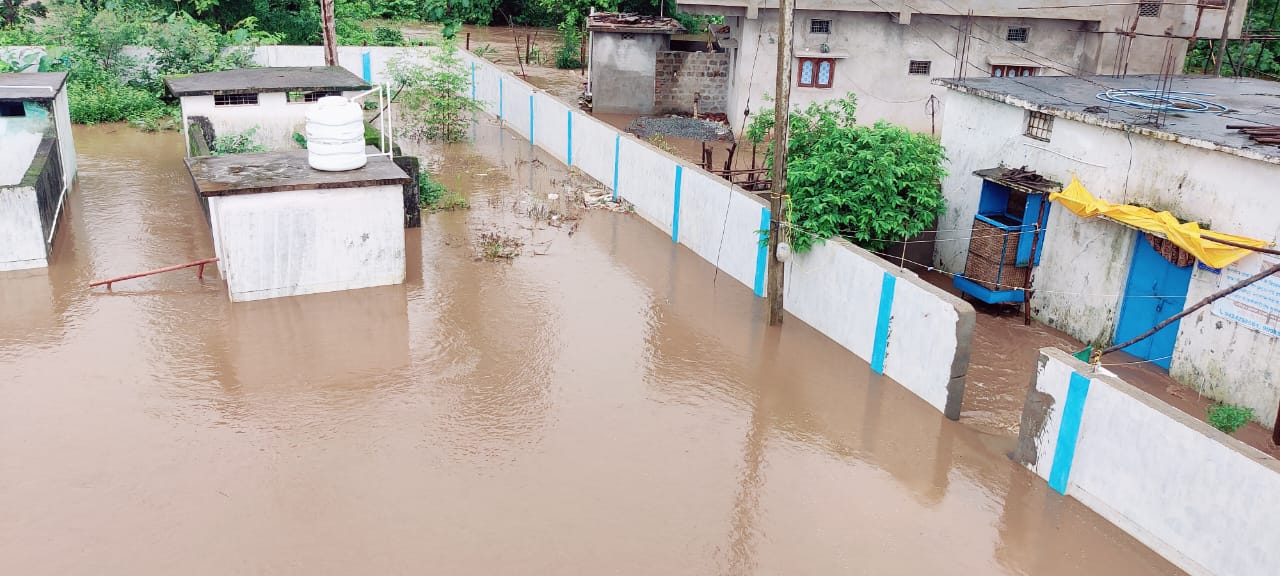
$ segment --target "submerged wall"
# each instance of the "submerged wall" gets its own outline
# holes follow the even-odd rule
[[[219,269],[227,283],[231,300],[236,302],[403,283],[405,275],[405,241],[403,227],[403,190],[399,184],[369,187],[291,191],[209,197],[210,220]]]
[[[1044,479],[1058,492],[1074,497],[1192,575],[1259,576],[1274,574],[1280,563],[1280,546],[1275,545],[1280,529],[1280,466],[1279,462],[1114,377],[1090,372],[1090,367],[1060,350],[1043,349],[1025,406],[1016,458]]]
[[[617,195],[634,206],[635,213],[745,286],[764,297],[767,268],[772,264],[759,232],[767,228],[771,213],[764,200],[568,105],[482,60],[463,52],[472,81],[472,95],[506,126],[562,161],[612,188]],[[784,303],[788,311],[872,364],[872,369],[894,379],[952,419],[959,417],[974,312],[971,306],[918,279],[912,273],[899,271],[867,252],[837,240],[822,244],[790,263]]]
[[[286,92],[260,92],[257,105],[216,106],[213,95],[187,96],[181,98],[184,126],[189,126],[192,117],[202,117],[208,120],[214,131],[214,136],[219,137],[255,131],[252,138],[255,143],[265,146],[268,151],[297,149],[301,148],[293,137],[295,133],[305,134],[305,115],[312,103],[288,102]],[[359,92],[342,92],[343,96],[349,97]],[[195,155],[188,142],[188,154]]]

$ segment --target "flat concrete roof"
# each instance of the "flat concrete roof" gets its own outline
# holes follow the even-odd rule
[[[1237,79],[1206,76],[1173,76],[1168,90],[1204,94],[1188,96],[1224,105],[1228,110],[1222,113],[1170,111],[1164,114],[1161,124],[1155,125],[1155,111],[1100,100],[1097,95],[1110,89],[1158,89],[1163,77],[1156,75],[1136,75],[1122,78],[1107,76],[1079,77],[1064,76],[946,79],[938,79],[933,82],[953,90],[1068,119],[1272,163],[1280,165],[1280,146],[1259,144],[1227,125],[1280,126],[1280,83],[1248,78]]]
[[[63,90],[67,76],[67,72],[48,72],[46,73],[0,73],[0,101],[51,101]]]
[[[344,68],[336,66],[318,66],[314,67],[274,67],[252,68],[166,77],[165,83],[170,93],[176,96],[217,95],[274,92],[330,90],[343,91],[358,91],[371,89],[371,85]]]
[[[257,153],[194,157],[186,159],[186,165],[200,196],[207,197],[300,190],[330,189],[392,185],[401,185],[412,180],[393,161],[384,156],[370,157],[366,166],[355,170],[336,172],[319,171],[310,167],[307,160],[308,154],[306,149]],[[377,149],[369,146],[368,153],[376,153]]]

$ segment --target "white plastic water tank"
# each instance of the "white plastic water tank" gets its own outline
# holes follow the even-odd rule
[[[306,113],[306,133],[309,165],[315,169],[325,171],[345,171],[363,167],[367,162],[365,151],[363,113],[360,105],[340,96],[321,97]]]

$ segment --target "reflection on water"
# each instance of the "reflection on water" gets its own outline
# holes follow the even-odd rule
[[[76,129],[82,175],[48,275],[0,278],[0,574],[393,574],[430,572],[450,574],[835,574],[974,574],[1177,573],[1164,561],[1011,462],[985,438],[951,421],[795,319],[779,330],[764,329],[764,302],[633,215],[585,211],[572,227],[533,222],[518,206],[563,188],[566,176],[556,163],[484,120],[476,128],[477,144],[417,148],[448,187],[469,195],[471,210],[425,215],[423,229],[408,231],[409,270],[406,285],[231,305],[219,278],[178,272],[121,284],[111,293],[86,289],[91,279],[207,257],[213,248],[181,165],[181,139],[107,126]],[[494,227],[544,247],[510,262],[476,260],[475,238]]]

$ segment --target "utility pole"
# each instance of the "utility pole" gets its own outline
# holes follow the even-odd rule
[[[1236,0],[1227,0],[1226,10],[1224,18],[1224,22],[1216,54],[1216,61],[1214,65],[1214,76],[1220,76],[1228,42],[1231,18],[1236,4]],[[1240,71],[1236,71],[1238,77]]]
[[[320,0],[322,27],[322,39],[324,47],[325,66],[337,66],[338,62],[336,30],[334,4],[334,0]]]
[[[791,80],[793,0],[779,0],[776,79],[776,92],[773,143],[773,163],[770,205],[771,219],[768,238],[768,251],[769,257],[767,291],[769,307],[769,326],[781,325],[783,319],[784,263],[777,260],[778,248],[784,222],[784,198],[786,186],[786,161],[788,146],[790,84]]]

